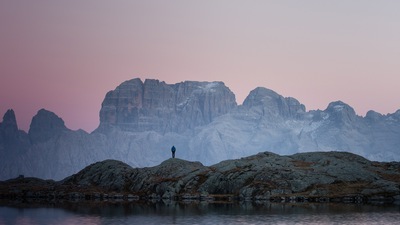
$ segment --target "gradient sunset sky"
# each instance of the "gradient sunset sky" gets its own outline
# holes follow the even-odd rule
[[[307,109],[325,109],[331,101],[341,100],[352,106],[360,116],[371,109],[384,114],[395,112],[400,106],[400,1],[392,0],[369,1],[365,0],[259,1],[212,0],[208,1],[172,0],[167,1],[101,0],[0,0],[0,117],[11,107],[15,111],[20,129],[28,130],[32,118],[40,108],[44,108],[54,112],[64,120],[67,127],[75,130],[81,128],[89,132],[93,131],[99,124],[99,111],[105,94],[124,81],[138,77],[143,79],[152,78],[171,83],[175,83],[187,80],[208,81],[223,81],[236,95],[237,102],[241,104],[250,91],[259,86],[269,88],[286,97],[293,96],[306,105]]]

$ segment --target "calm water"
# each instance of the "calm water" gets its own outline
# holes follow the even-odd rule
[[[63,225],[72,224],[192,224],[265,224],[400,224],[400,206],[357,205],[347,204],[281,204],[265,203],[261,204],[249,203],[234,203],[230,204],[214,203],[166,203],[162,202],[156,203],[109,203],[68,202],[64,203],[45,204],[31,203],[20,204],[10,203],[0,205],[0,224],[42,225],[59,224]]]

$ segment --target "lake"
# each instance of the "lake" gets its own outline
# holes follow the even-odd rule
[[[321,203],[317,204],[305,203],[297,203],[245,202],[225,203],[187,202],[99,202],[84,202],[61,202],[51,203],[25,202],[12,202],[0,203],[0,225],[6,225],[19,224],[23,225],[82,224],[104,225],[109,224],[188,224],[192,225],[199,224],[296,224],[400,224],[400,205],[368,205]]]

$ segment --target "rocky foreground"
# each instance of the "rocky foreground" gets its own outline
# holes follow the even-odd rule
[[[267,151],[256,155],[235,160],[224,161],[209,167],[205,166],[198,162],[192,162],[179,159],[169,159],[154,167],[142,168],[133,168],[126,164],[115,160],[107,160],[90,165],[79,172],[61,181],[45,180],[21,177],[0,182],[0,197],[7,199],[42,199],[53,200],[63,199],[67,200],[92,199],[96,200],[107,199],[160,199],[183,200],[188,199],[217,201],[222,200],[251,200],[313,202],[346,202],[369,203],[373,202],[400,203],[400,162],[387,163],[379,162],[372,162],[360,156],[345,152],[323,152],[303,153],[287,156],[281,156]]]

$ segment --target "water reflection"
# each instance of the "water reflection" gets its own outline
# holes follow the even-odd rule
[[[22,224],[26,225],[41,224],[145,224],[232,224],[394,224],[399,223],[400,213],[400,206],[386,206],[343,204],[282,204],[266,202],[262,203],[247,202],[225,203],[185,202],[100,202],[84,202],[55,202],[51,204],[34,202],[13,202],[1,203],[0,210],[0,224]]]

